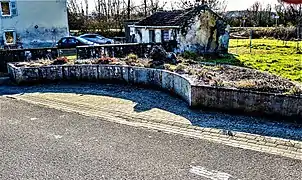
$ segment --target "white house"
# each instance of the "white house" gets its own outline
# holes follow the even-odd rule
[[[190,51],[194,51],[198,53],[227,52],[229,40],[228,32],[229,30],[228,26],[224,20],[219,15],[214,12],[206,5],[198,5],[185,10],[163,11],[157,12],[133,25],[129,25],[130,29],[130,35],[133,42],[142,43],[162,43],[168,41],[175,41],[178,45],[175,51],[179,52]]]
[[[69,35],[68,21],[67,10],[67,0],[0,0],[0,46],[1,48],[9,46],[12,47],[34,48],[41,47],[51,47],[55,45],[58,40],[64,36]]]

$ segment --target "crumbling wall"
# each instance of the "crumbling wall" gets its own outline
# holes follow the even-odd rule
[[[178,52],[191,51],[201,54],[204,53],[223,52],[227,52],[228,44],[228,39],[225,39],[226,27],[227,27],[224,21],[220,19],[209,11],[203,11],[197,15],[193,18],[183,25],[178,35],[177,41],[179,42]]]

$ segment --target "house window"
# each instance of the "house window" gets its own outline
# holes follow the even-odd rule
[[[8,45],[16,44],[16,35],[15,31],[5,31],[4,34],[4,42],[7,46]]]
[[[0,2],[1,14],[3,16],[11,16],[11,3],[8,1],[2,1]]]
[[[154,43],[155,41],[155,31],[153,30],[149,30],[149,41],[150,43]]]
[[[169,34],[169,30],[163,30],[162,34],[163,38],[163,41],[169,41],[170,39]]]

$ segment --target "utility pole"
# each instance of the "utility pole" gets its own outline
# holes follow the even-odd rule
[[[147,0],[144,0],[144,12],[146,18],[147,16]]]
[[[130,19],[130,10],[131,4],[131,0],[128,0],[127,9],[127,17],[129,21]]]

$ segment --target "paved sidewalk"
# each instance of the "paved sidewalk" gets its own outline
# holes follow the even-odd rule
[[[29,103],[23,101],[0,96],[0,179],[18,180],[23,179],[113,179],[119,180],[124,179],[139,180],[143,179],[158,180],[162,179],[185,180],[207,179],[252,180],[280,179],[285,180],[301,180],[302,161],[286,157],[229,146],[201,139],[174,133],[169,133],[151,128],[142,128],[140,123],[131,122],[131,126],[117,123],[121,118],[112,118],[114,122],[110,122],[101,117],[91,116],[84,116],[77,113],[62,111]],[[121,122],[125,122],[122,118]]]
[[[284,156],[296,159],[302,160],[302,141],[299,140],[291,140],[283,138],[272,137],[262,134],[242,132],[238,131],[234,128],[230,130],[222,128],[215,127],[215,115],[212,120],[214,125],[211,127],[202,126],[204,127],[197,126],[199,121],[192,121],[193,118],[183,114],[190,114],[190,110],[182,106],[181,101],[176,98],[172,98],[175,107],[180,109],[174,111],[169,108],[156,108],[155,103],[153,106],[147,107],[137,102],[137,97],[122,98],[123,94],[131,95],[135,89],[121,90],[114,92],[110,92],[110,88],[99,94],[92,93],[93,89],[88,87],[81,90],[82,93],[62,92],[62,88],[59,92],[53,92],[54,90],[47,89],[42,93],[33,91],[29,93],[10,95],[7,96],[9,97],[40,105],[65,111],[76,112],[88,116],[96,116],[106,120],[132,126],[143,127],[157,130],[169,133],[175,133],[180,134],[194,138],[203,139],[235,147]],[[297,139],[302,135],[298,127],[297,130],[293,130],[293,135]],[[241,117],[234,116],[233,119],[239,122]],[[164,102],[166,95],[159,94]],[[274,124],[270,124],[272,129],[275,128]],[[292,127],[284,130],[289,132]],[[248,127],[248,124],[242,123],[244,126]],[[117,96],[113,96],[114,93],[120,94]],[[152,91],[148,90],[151,97]],[[254,124],[249,127],[254,128]],[[139,98],[145,98],[143,96]]]

